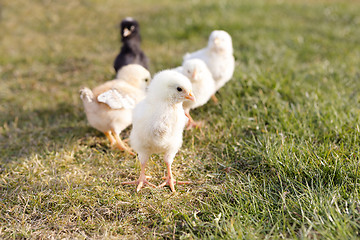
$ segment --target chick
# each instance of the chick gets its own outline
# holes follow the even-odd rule
[[[96,87],[92,91],[88,88],[82,88],[80,91],[80,96],[83,102],[87,118],[91,126],[105,134],[112,145],[116,144],[119,149],[124,150],[133,155],[134,154],[126,144],[120,139],[119,135],[121,131],[130,125],[132,121],[132,111],[137,103],[141,101],[145,96],[145,91],[150,82],[151,78],[150,74],[146,69],[139,65],[135,64],[131,64],[124,67],[119,73],[122,78],[110,81]]]
[[[214,80],[216,85],[216,92],[222,87],[232,78],[235,66],[235,60],[233,54],[233,49],[231,36],[226,32],[222,30],[214,30],[210,35],[207,47],[204,48],[192,53],[189,53],[184,56],[184,60],[198,58],[204,61],[212,74]],[[213,95],[214,102],[217,102],[215,95]]]
[[[123,44],[119,54],[117,56],[114,61],[114,68],[116,73],[124,66],[132,63],[141,65],[145,68],[148,69],[149,62],[148,59],[142,50],[140,46],[141,42],[140,29],[138,22],[132,18],[129,17],[122,20],[121,24],[121,40]]]
[[[216,91],[215,82],[213,78],[211,73],[204,62],[200,59],[190,59],[184,61],[181,67],[175,69],[184,75],[191,81],[192,85],[193,92],[196,97],[196,102],[190,101],[184,101],[183,105],[185,112],[189,119],[187,126],[188,129],[192,127],[200,127],[200,123],[195,122],[190,115],[190,110],[201,106],[208,102],[211,97]]]
[[[184,114],[183,103],[186,99],[192,101],[196,101],[192,93],[192,87],[190,82],[184,75],[172,70],[165,70],[155,75],[149,87],[146,98],[139,103],[134,110],[133,117],[133,127],[130,136],[130,143],[132,147],[138,154],[138,158],[141,165],[141,172],[138,180],[129,182],[124,182],[121,184],[138,184],[137,189],[138,192],[145,183],[155,188],[155,186],[146,180],[145,171],[146,164],[150,156],[155,153],[163,153],[165,163],[167,167],[167,174],[166,181],[158,187],[169,185],[172,191],[175,191],[174,185],[176,181],[174,180],[171,169],[171,165],[175,156],[182,144],[182,136],[183,130],[188,119]],[[181,182],[177,181],[178,184],[189,183],[187,182]]]

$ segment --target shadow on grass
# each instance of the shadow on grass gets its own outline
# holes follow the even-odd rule
[[[38,109],[33,111],[22,111],[20,106],[12,107],[11,113],[0,112],[2,116],[1,125],[0,145],[1,163],[6,163],[17,160],[24,157],[35,154],[44,154],[62,149],[77,142],[81,143],[85,141],[85,135],[89,132],[94,136],[102,136],[102,134],[88,126],[86,121],[86,117],[80,106],[76,106],[65,103],[60,103],[53,108]],[[106,148],[93,143],[93,147],[104,149]]]

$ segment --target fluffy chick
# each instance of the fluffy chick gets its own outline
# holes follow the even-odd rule
[[[139,103],[134,110],[133,117],[133,127],[130,136],[130,142],[132,147],[138,154],[138,158],[141,165],[141,172],[138,180],[129,182],[123,182],[123,184],[138,184],[137,189],[138,192],[145,183],[153,187],[156,187],[147,181],[145,174],[145,170],[146,164],[150,156],[155,153],[163,153],[165,162],[167,167],[167,174],[166,181],[158,187],[169,185],[172,191],[175,191],[174,185],[175,181],[172,174],[171,165],[175,156],[182,144],[182,136],[183,130],[188,119],[184,114],[183,103],[186,99],[195,101],[192,91],[192,87],[190,82],[184,75],[172,70],[165,70],[155,75],[149,87],[146,98]],[[179,184],[184,183],[189,183],[176,181]]]
[[[222,87],[232,78],[235,66],[235,60],[233,54],[233,49],[231,36],[225,31],[221,30],[214,30],[210,35],[207,47],[204,48],[192,53],[189,53],[184,56],[184,60],[198,58],[204,61],[212,74],[214,80],[216,85],[216,92]],[[213,99],[217,102],[214,94]]]
[[[138,22],[132,18],[129,17],[122,20],[121,24],[121,40],[123,43],[120,52],[117,56],[114,61],[114,68],[116,73],[124,66],[132,63],[141,65],[145,68],[148,69],[149,62],[148,59],[140,47],[141,43],[140,28]]]
[[[215,94],[216,90],[215,82],[213,78],[211,73],[205,63],[200,59],[190,59],[184,61],[181,67],[175,69],[184,75],[191,81],[192,85],[193,92],[196,97],[196,102],[190,101],[184,101],[183,105],[185,112],[189,119],[187,127],[189,128],[194,127],[198,127],[201,125],[194,121],[190,115],[190,110],[201,106],[208,102],[212,95]]]
[[[139,65],[135,64],[131,64],[124,67],[119,73],[121,77],[120,79],[112,80],[96,87],[92,91],[88,88],[82,88],[80,91],[80,96],[83,102],[87,118],[91,126],[105,134],[112,145],[116,144],[119,149],[124,150],[133,155],[134,154],[124,142],[120,139],[119,135],[121,131],[130,125],[132,121],[132,111],[137,103],[141,101],[145,96],[145,91],[150,82],[151,78],[150,74],[146,69]]]

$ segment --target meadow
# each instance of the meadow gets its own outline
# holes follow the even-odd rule
[[[356,239],[360,238],[360,171],[359,167],[360,133],[360,2],[353,0],[291,0],[287,1],[275,0],[195,0],[191,1],[141,0],[75,0],[52,1],[48,0],[0,1],[0,239]],[[83,86],[93,87],[114,77],[113,61],[120,48],[118,23],[129,15],[140,21],[143,49],[151,61],[151,73],[181,65],[183,54],[205,47],[211,30],[222,29],[232,34],[236,67],[232,80],[217,93],[218,104],[212,102],[191,112],[194,120],[204,120],[204,128],[185,131],[183,145],[176,157],[173,166],[174,177],[180,180],[191,180],[193,184],[176,186],[177,192],[172,193],[168,187],[159,189],[143,188],[138,194],[133,185],[123,186],[121,182],[137,179],[140,169],[136,157],[111,149],[105,136],[88,125],[79,96],[79,89]],[[158,185],[166,171],[162,156],[154,155],[149,162],[147,172],[154,178],[150,181]],[[130,127],[120,135],[126,139],[131,131]]]

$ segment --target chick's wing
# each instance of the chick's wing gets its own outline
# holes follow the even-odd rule
[[[131,97],[132,96],[116,89],[111,89],[101,94],[97,97],[98,102],[101,102],[107,104],[110,108],[115,109],[120,109],[124,108],[125,109],[132,109],[134,108],[136,104],[135,99]]]

